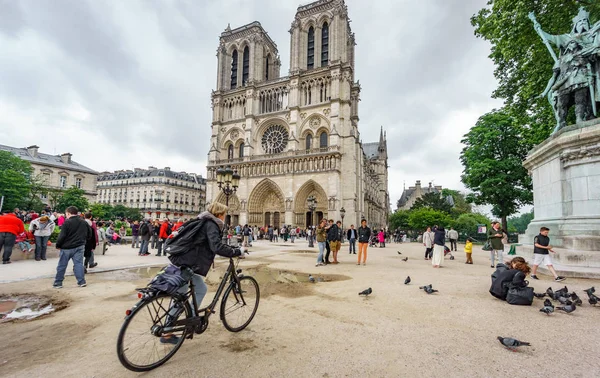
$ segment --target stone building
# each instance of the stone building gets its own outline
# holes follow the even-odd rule
[[[99,173],[72,160],[72,153],[64,153],[60,155],[52,155],[39,152],[39,147],[35,145],[24,148],[19,148],[0,145],[0,150],[11,152],[18,157],[31,163],[33,170],[33,176],[42,180],[43,185],[49,189],[63,190],[74,186],[85,191],[85,196],[90,202],[94,202],[96,198],[96,178]],[[44,204],[49,204],[50,200],[48,193],[44,193],[39,196]]]
[[[206,202],[206,180],[200,175],[194,173],[176,172],[167,167],[160,169],[151,166],[146,169],[123,170],[112,172],[103,172],[98,175],[97,196],[97,202],[112,205],[121,205],[132,208],[138,208],[147,218],[156,219],[168,218],[172,219],[193,217],[204,211]]]
[[[289,76],[280,77],[280,63],[277,46],[258,21],[232,30],[229,26],[221,35],[217,55],[218,61],[216,90],[212,94],[213,120],[207,171],[207,197],[209,201],[226,202],[216,183],[216,169],[229,165],[241,175],[240,187],[230,199],[230,212],[233,224],[308,226],[323,217],[341,220],[340,209],[345,208],[344,225],[358,224],[364,216],[371,226],[380,227],[387,225],[389,205],[386,139],[382,129],[378,142],[361,144],[358,107],[361,88],[355,77],[355,37],[351,30],[347,8],[343,0],[320,0],[298,8],[290,29],[291,47]],[[313,220],[307,206],[307,198],[312,195],[318,199]]]
[[[434,193],[442,195],[442,186],[432,186],[431,181],[427,187],[421,187],[421,181],[417,179],[415,186],[412,186],[407,189],[405,188],[397,204],[398,210],[409,210],[414,204],[416,200],[420,198],[424,195],[428,193]],[[449,201],[452,201],[451,196]]]

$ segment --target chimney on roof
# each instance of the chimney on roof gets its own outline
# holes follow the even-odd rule
[[[419,180],[417,180],[415,186],[417,188],[421,188],[421,181]]]
[[[140,168],[134,168],[134,172],[138,172],[143,170]]]
[[[148,166],[148,170],[156,170],[157,168],[153,166]]]
[[[170,167],[165,167],[164,170],[166,171],[170,171]]]
[[[71,159],[72,155],[71,153],[64,153],[59,156],[64,164],[69,164],[71,163]]]
[[[30,155],[35,158],[38,154],[38,149],[40,148],[36,145],[33,145],[26,148],[26,149],[29,155]]]

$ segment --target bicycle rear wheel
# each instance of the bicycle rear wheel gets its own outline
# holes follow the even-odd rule
[[[258,283],[253,277],[246,276],[240,278],[240,284],[235,283],[229,286],[222,299],[220,310],[220,317],[226,329],[231,332],[238,332],[247,327],[252,320],[257,310],[259,303],[260,293]]]
[[[132,371],[139,372],[151,370],[167,362],[177,351],[183,343],[187,334],[186,326],[174,326],[177,320],[193,316],[189,303],[167,294],[160,294],[150,299],[140,301],[133,310],[126,318],[119,333],[117,344],[117,351],[119,359],[123,366]]]

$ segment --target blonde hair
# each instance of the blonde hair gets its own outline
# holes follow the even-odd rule
[[[220,215],[226,214],[228,210],[227,206],[221,203],[217,202],[213,202],[208,206],[207,211],[218,217]]]

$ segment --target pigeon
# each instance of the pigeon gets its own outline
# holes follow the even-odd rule
[[[558,296],[558,300],[561,304],[565,305],[569,305],[573,303],[571,300],[566,297],[561,297],[563,296],[559,297]]]
[[[530,346],[531,344],[527,342],[516,340],[518,339],[508,338],[498,336],[497,338],[502,345],[509,349],[513,350],[513,351],[517,348],[521,346]]]
[[[594,305],[598,304],[598,297],[594,296],[596,295],[591,294],[589,297],[588,301],[590,304],[591,305],[596,306]]]
[[[408,257],[406,257],[401,260],[405,262],[408,261]]]
[[[550,300],[548,299],[547,298],[544,302],[544,306],[541,310],[540,308],[540,312],[547,313],[545,314],[549,315],[554,312],[554,306]]]
[[[433,289],[431,287],[427,287],[426,286],[425,291],[428,294],[432,294],[440,291]]]
[[[359,295],[362,295],[367,296],[371,294],[372,293],[372,289],[370,288],[367,289],[359,293]]]
[[[308,276],[309,281],[313,283],[315,282],[315,278],[311,275]]]
[[[410,275],[409,277],[408,275],[404,282],[405,285],[409,284],[411,281]]]
[[[400,255],[401,255],[403,254],[399,251],[396,252]]]
[[[571,313],[576,310],[576,305],[573,303],[566,305],[562,307],[558,307],[555,309],[563,311],[566,313]]]
[[[596,288],[592,287],[583,291],[589,295],[587,296],[591,296],[594,295],[595,291],[595,289]]]
[[[560,295],[568,295],[568,289],[566,285],[565,287],[560,289],[555,292],[559,293],[563,293]]]
[[[554,298],[554,292],[550,286],[546,291],[546,293],[550,298]]]
[[[535,293],[534,291],[534,296],[537,298],[544,298],[546,295],[546,293]]]
[[[577,305],[580,306],[582,305],[582,301],[574,291],[570,296],[571,300]]]
[[[426,291],[428,287],[430,290],[432,287],[431,283],[430,285],[422,286],[419,287],[419,289]]]

